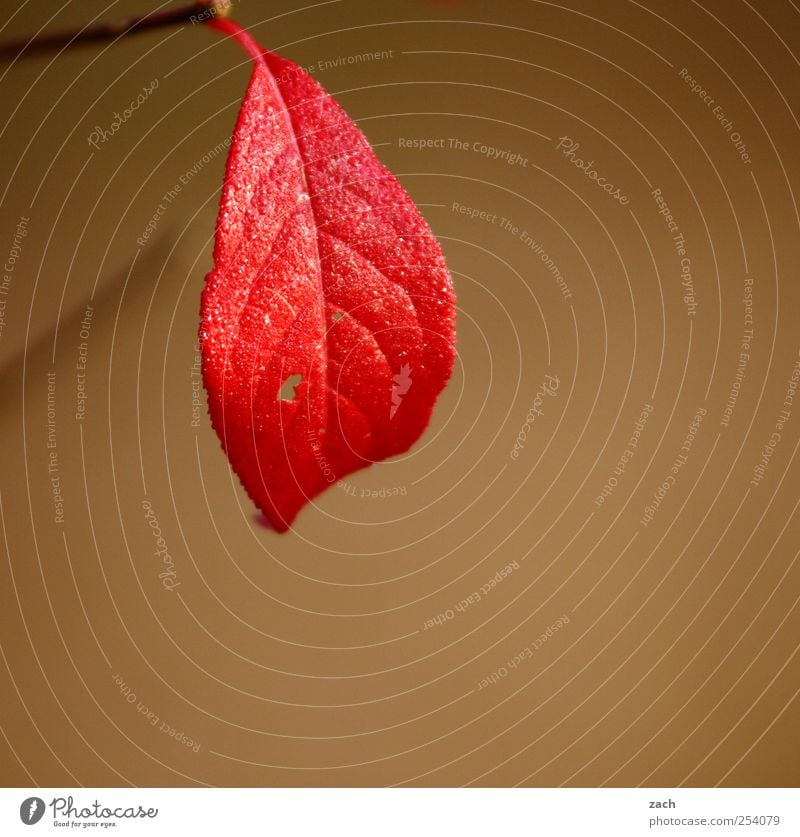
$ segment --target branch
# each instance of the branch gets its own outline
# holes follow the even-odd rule
[[[78,45],[111,40],[136,33],[182,23],[207,21],[228,16],[232,3],[228,0],[200,0],[189,5],[156,11],[139,17],[134,17],[95,25],[72,31],[49,34],[0,43],[0,59],[7,60]]]

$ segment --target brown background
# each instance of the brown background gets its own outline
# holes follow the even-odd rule
[[[230,135],[249,72],[241,51],[198,24],[3,67],[1,255],[4,263],[21,217],[31,219],[9,284],[1,342],[0,781],[9,785],[792,785],[800,778],[798,551],[800,400],[796,402],[760,484],[749,482],[779,415],[798,352],[800,16],[791,2],[354,2],[240,2],[234,14],[263,43],[308,67],[342,103],[416,199],[442,242],[459,296],[459,364],[426,435],[407,456],[354,475],[303,511],[293,531],[280,537],[261,527],[205,419],[191,427],[198,298],[209,256],[225,154],[207,155]],[[3,38],[142,11],[143,2],[38,2],[23,3],[3,28]],[[698,310],[690,317],[670,232],[651,193],[660,187],[687,242]],[[752,278],[754,340],[729,427],[720,422],[738,370],[746,276]],[[55,431],[65,522],[55,523],[48,460],[47,371],[55,372]],[[639,521],[682,447],[692,416],[707,410],[687,459],[649,526]],[[141,501],[150,501],[175,562],[179,588],[165,590]],[[603,506],[594,502],[624,451],[644,403],[654,405],[636,452]],[[630,199],[622,206],[555,148],[562,135],[580,143],[578,154]],[[96,151],[86,140],[157,78],[155,93]],[[510,454],[546,373],[560,377],[558,395],[546,397],[515,461]],[[136,243],[167,190],[196,168],[143,248]],[[87,342],[87,417],[75,420],[78,346]],[[685,67],[734,123],[728,131],[679,75]],[[572,292],[566,300],[523,230],[551,256]],[[467,149],[409,150],[400,139],[464,140]],[[570,619],[514,669],[507,663],[564,615]],[[519,567],[479,601],[455,608],[514,560]],[[522,155],[524,166],[483,155],[475,143]],[[392,56],[359,63],[317,64],[380,50]],[[498,216],[495,222],[453,212],[454,202]],[[80,322],[90,301],[95,311],[88,341],[80,338]],[[751,162],[742,160],[730,137],[740,133]],[[425,630],[425,623],[450,609],[454,618]],[[506,666],[506,674],[484,689],[478,684]]]

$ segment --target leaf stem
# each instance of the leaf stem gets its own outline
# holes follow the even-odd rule
[[[168,26],[191,22],[207,22],[226,17],[230,10],[232,3],[228,0],[199,0],[188,5],[160,10],[143,15],[89,26],[82,29],[41,35],[0,43],[0,59],[7,60],[78,45],[102,41],[108,41],[135,33]]]
[[[216,19],[209,23],[209,26],[232,38],[246,51],[255,62],[259,61],[263,62],[263,50],[253,38],[238,24],[234,21],[229,19]]]

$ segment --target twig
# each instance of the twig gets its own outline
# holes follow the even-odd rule
[[[78,45],[102,41],[109,41],[119,37],[149,30],[182,23],[207,21],[227,16],[232,5],[230,0],[200,0],[189,5],[156,11],[139,17],[135,17],[89,26],[79,30],[49,34],[0,43],[0,59],[7,60]]]

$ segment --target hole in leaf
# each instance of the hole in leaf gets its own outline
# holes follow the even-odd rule
[[[278,393],[278,399],[285,401],[293,401],[296,397],[296,388],[302,381],[302,374],[292,374],[283,383]]]

